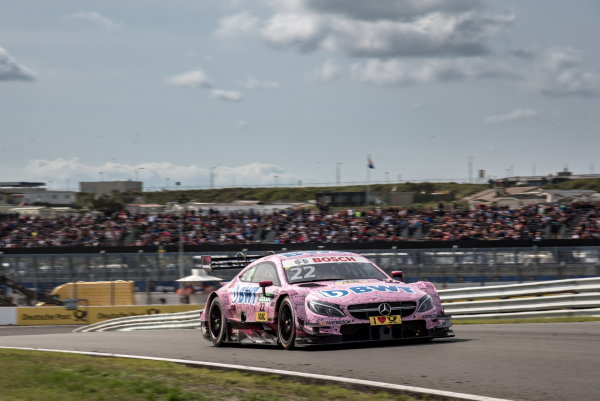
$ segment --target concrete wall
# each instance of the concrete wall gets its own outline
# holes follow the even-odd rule
[[[40,191],[36,192],[25,193],[23,197],[27,205],[28,204],[39,203],[59,205],[70,205],[75,204],[76,200],[76,193],[72,191]]]
[[[406,206],[411,204],[414,203],[415,196],[415,192],[391,192],[390,197],[390,204],[393,206]]]
[[[14,325],[16,324],[17,316],[17,308],[15,307],[0,307],[0,325]]]

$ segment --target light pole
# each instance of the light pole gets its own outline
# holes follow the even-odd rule
[[[214,167],[210,167],[210,187],[211,189],[214,188],[215,178],[215,167],[213,166]]]
[[[341,184],[341,167],[342,163],[338,162],[337,164],[336,162],[336,185],[340,186]]]
[[[184,217],[184,207],[182,202],[179,211],[179,231],[178,262],[180,279],[184,277],[183,259],[184,245],[184,231],[183,233],[184,225],[183,221]],[[183,282],[180,282],[180,288],[183,286]]]
[[[104,173],[102,172],[100,172],[98,173],[100,177],[100,181],[104,181]]]
[[[469,178],[468,183],[471,184],[473,183],[473,157],[469,157],[469,166],[468,164],[469,172]]]

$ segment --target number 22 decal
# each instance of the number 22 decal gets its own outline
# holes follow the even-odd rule
[[[290,269],[291,274],[291,280],[295,281],[310,278],[314,278],[315,276],[314,272],[316,267],[312,266],[303,266],[301,267],[294,267]]]

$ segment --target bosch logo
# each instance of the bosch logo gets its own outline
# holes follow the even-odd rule
[[[380,314],[380,315],[385,316],[390,315],[392,310],[390,305],[387,303],[383,303],[379,305],[378,310]]]

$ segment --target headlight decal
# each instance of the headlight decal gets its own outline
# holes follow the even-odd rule
[[[428,294],[424,296],[419,300],[419,305],[417,311],[421,313],[429,310],[434,308],[433,300],[429,294]]]
[[[342,317],[346,316],[339,306],[334,304],[329,303],[320,301],[308,301],[307,304],[309,310],[316,314],[324,316],[337,317]]]

